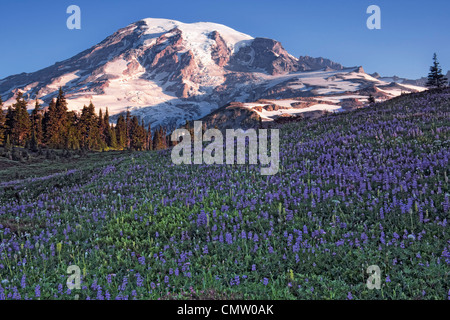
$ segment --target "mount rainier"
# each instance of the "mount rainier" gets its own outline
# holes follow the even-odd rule
[[[71,110],[79,110],[92,101],[97,108],[108,109],[113,118],[128,109],[153,127],[162,125],[174,128],[184,123],[186,119],[200,119],[232,103],[239,103],[240,108],[247,108],[249,112],[259,115],[263,121],[270,121],[280,116],[300,113],[309,109],[340,110],[345,101],[365,102],[370,93],[378,99],[387,99],[407,91],[424,90],[421,86],[384,81],[382,77],[376,77],[366,74],[361,66],[348,68],[327,59],[304,56],[297,58],[288,53],[278,41],[265,38],[254,38],[220,24],[201,22],[189,24],[167,19],[143,19],[119,30],[98,44],[68,59],[36,72],[13,75],[0,80],[0,95],[7,106],[13,103],[15,94],[19,89],[30,102],[30,109],[36,97],[45,106],[56,96],[59,86],[63,87]],[[267,108],[270,104],[278,107]]]

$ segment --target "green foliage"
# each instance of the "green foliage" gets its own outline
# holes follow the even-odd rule
[[[427,87],[436,88],[441,88],[449,85],[448,84],[449,79],[445,78],[446,77],[442,74],[442,70],[437,59],[437,57],[436,53],[434,53],[433,58],[433,64],[430,68],[430,71],[428,75],[428,79],[426,85]]]
[[[11,145],[24,146],[37,152],[41,146],[53,149],[108,151],[118,149],[141,150],[149,150],[153,147],[149,140],[150,134],[145,130],[144,123],[140,124],[138,118],[127,112],[127,119],[120,115],[115,128],[110,122],[108,108],[104,115],[100,108],[98,116],[95,111],[95,107],[92,102],[81,110],[81,114],[69,110],[64,92],[60,87],[56,101],[54,98],[50,103],[47,111],[43,112],[37,98],[30,116],[27,111],[27,102],[20,91],[17,95],[16,102],[13,106],[9,106],[5,116],[0,100],[0,145],[4,144],[7,136],[9,135]],[[49,153],[50,159],[54,157]]]
[[[23,146],[29,137],[31,132],[31,122],[27,110],[27,101],[23,97],[23,93],[19,92],[16,98],[16,102],[13,106],[13,116],[11,120],[11,126],[10,128],[12,139],[15,144]]]
[[[3,145],[5,141],[6,125],[6,117],[3,110],[3,102],[0,96],[0,145]]]

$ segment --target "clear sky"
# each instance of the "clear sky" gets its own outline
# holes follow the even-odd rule
[[[445,74],[450,68],[450,0],[429,0],[425,1],[409,0],[328,0],[322,1],[284,0],[120,0],[99,1],[67,0],[50,1],[46,0],[0,0],[0,78],[23,72],[32,72],[66,59],[96,44],[120,28],[143,18],[167,18],[189,23],[203,21],[220,23],[252,36],[276,39],[294,56],[307,55],[329,58],[346,66],[362,65],[367,73],[376,71],[383,75],[395,75],[412,78],[426,76],[432,59],[432,52],[436,52]],[[66,26],[67,15],[66,10],[71,3],[81,7],[81,30],[69,30]],[[381,7],[381,30],[369,30],[366,26],[367,15],[366,10],[371,3]]]

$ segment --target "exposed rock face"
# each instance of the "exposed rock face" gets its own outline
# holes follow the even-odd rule
[[[377,79],[381,77],[379,73],[376,72],[369,75],[372,76],[372,77]]]
[[[255,38],[251,45],[241,48],[238,53],[232,57],[230,69],[234,70],[243,71],[258,71],[258,70],[266,72],[271,75],[278,75],[298,71],[298,64],[295,58],[288,54],[282,46],[280,42],[271,39],[261,38]]]
[[[212,47],[211,54],[211,56],[214,62],[220,67],[224,67],[229,62],[231,54],[231,50],[228,48],[226,43],[219,33],[217,31],[213,31],[210,35],[210,38],[215,41],[215,43]]]
[[[386,94],[380,90],[373,84],[372,84],[368,86],[359,91],[360,94],[368,96],[372,95],[373,97],[378,98],[386,98],[387,96],[387,94]]]
[[[384,89],[397,89],[402,91],[400,92],[406,93],[410,93],[417,92],[417,90],[415,90],[397,83],[395,82],[391,82],[390,84],[382,86],[380,86],[377,88]]]
[[[393,76],[381,76],[376,72],[372,74],[371,75],[371,76],[377,79],[387,82],[394,82],[402,84],[417,86],[421,87],[425,87],[427,81],[427,77],[422,77],[418,79],[408,79],[399,77],[395,75]],[[450,70],[449,73],[447,74],[450,74]]]
[[[359,66],[355,71],[355,72],[360,73],[365,73],[365,72],[362,66]]]
[[[277,105],[278,104],[267,104],[269,105],[261,106],[257,106],[252,108],[252,109],[257,111],[262,112],[262,110],[269,111],[277,111],[281,109],[289,109],[289,108]]]
[[[344,67],[340,64],[332,61],[328,59],[325,59],[321,57],[315,58],[308,56],[300,56],[298,60],[298,65],[299,70],[306,71],[321,70],[319,69],[328,68],[334,70],[342,70]]]
[[[301,101],[292,103],[291,106],[295,108],[304,109],[302,108],[307,108],[315,104],[317,104],[317,101],[310,101],[304,100],[306,101]]]
[[[20,87],[25,93],[25,97],[31,99],[56,93],[56,89],[47,87],[49,83],[56,81],[65,75],[69,72],[76,72],[79,78],[91,79],[89,76],[93,75],[97,69],[106,63],[105,57],[130,50],[143,34],[143,22],[137,22],[136,24],[125,27],[107,38],[97,45],[67,60],[61,62],[57,62],[51,66],[32,73],[24,73],[10,76],[0,81],[0,94],[4,100],[9,99],[12,95],[13,88]],[[29,91],[22,88],[31,84],[35,84]],[[94,85],[87,82],[86,85]],[[96,80],[101,83],[100,79]]]

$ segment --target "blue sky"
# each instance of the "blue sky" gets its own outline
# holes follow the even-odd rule
[[[395,75],[412,78],[425,76],[431,63],[432,55],[436,51],[444,72],[450,69],[450,0],[417,1],[413,0],[369,0],[314,1],[294,0],[160,0],[94,1],[72,0],[68,1],[26,0],[11,1],[1,0],[0,5],[0,78],[23,72],[32,72],[66,59],[96,44],[120,28],[143,18],[165,18],[188,22],[209,21],[223,24],[255,37],[264,37],[276,39],[294,56],[306,55],[327,57],[346,66],[362,65],[368,74],[377,71],[383,75]],[[81,30],[69,30],[66,26],[67,15],[66,10],[71,3],[81,7]],[[371,3],[381,7],[381,30],[369,30],[366,26],[367,15],[366,10]]]

